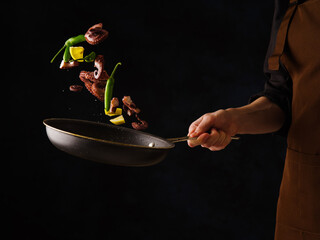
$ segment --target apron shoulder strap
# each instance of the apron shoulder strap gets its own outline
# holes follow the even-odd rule
[[[290,0],[288,8],[283,18],[279,28],[278,31],[276,39],[275,47],[273,53],[268,59],[268,66],[269,70],[279,70],[280,62],[280,57],[282,56],[284,49],[288,32],[289,26],[296,10],[298,4],[299,4],[305,1],[301,0]]]

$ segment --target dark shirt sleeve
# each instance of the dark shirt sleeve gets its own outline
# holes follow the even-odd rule
[[[263,91],[254,95],[250,98],[249,102],[251,102],[262,96],[266,97],[276,104],[282,109],[285,114],[286,118],[285,122],[281,129],[276,133],[283,136],[287,136],[291,121],[291,113],[292,91],[292,81],[290,77],[282,63],[280,63],[280,69],[276,71],[272,71],[268,69],[268,59],[272,54],[275,45],[277,33],[283,17],[286,11],[289,1],[287,0],[276,0],[275,5],[275,10],[274,14],[270,40],[264,64],[264,72],[267,78]]]

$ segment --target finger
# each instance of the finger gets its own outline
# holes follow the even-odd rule
[[[219,130],[219,138],[216,143],[215,145],[217,146],[221,146],[223,143],[226,137],[226,133],[223,131]]]
[[[219,137],[215,144],[212,147],[212,149],[217,150],[222,150],[225,146],[222,145],[226,137],[226,136],[225,132],[221,131],[219,131]]]
[[[212,128],[209,136],[206,142],[201,145],[204,147],[209,148],[215,145],[218,140],[220,136],[219,137],[219,133],[216,129]]]
[[[196,138],[198,139],[188,140],[188,145],[191,147],[195,147],[201,145],[205,143],[209,137],[209,134],[208,133],[204,133],[202,134],[198,137]]]
[[[202,115],[200,118],[199,118],[195,121],[189,126],[189,131],[188,136],[190,136],[196,129],[201,121],[202,121],[203,117]]]
[[[198,146],[197,142],[195,141],[197,140],[188,140],[187,142],[189,147],[193,148],[194,147]]]
[[[212,151],[218,151],[224,149],[231,141],[231,137],[226,134],[225,132],[221,131],[220,132],[220,136],[218,140],[215,145],[209,148]]]
[[[195,136],[199,136],[201,134],[206,132],[211,129],[214,122],[214,117],[213,119],[212,115],[205,114],[202,119],[201,121],[197,127],[194,131],[190,136],[192,137]]]
[[[197,140],[198,145],[202,145],[206,143],[210,136],[209,134],[205,132],[206,133],[202,133],[199,137],[198,136],[196,140]]]

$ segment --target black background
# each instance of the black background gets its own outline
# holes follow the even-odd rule
[[[105,56],[106,68],[109,74],[117,62],[121,61],[122,65],[116,77],[114,96],[130,95],[143,112],[141,116],[150,123],[148,132],[164,137],[186,136],[190,123],[205,113],[219,109],[244,105],[252,94],[262,90],[265,79],[262,69],[265,54],[268,44],[274,5],[273,1],[252,1],[197,0],[176,2],[172,1],[106,1],[99,3],[87,1],[47,2],[36,4],[11,2],[3,7],[4,39],[2,53],[7,64],[3,81],[3,132],[4,139],[2,204],[4,208],[5,228],[12,240],[21,236],[25,239],[120,239],[126,237],[133,239],[246,239],[273,239],[278,191],[281,179],[285,149],[285,139],[271,134],[261,135],[243,135],[239,141],[234,141],[223,151],[213,152],[200,147],[191,150],[185,143],[178,143],[164,161],[152,167],[134,168],[104,165],[76,158],[59,151],[48,142],[42,120],[51,117],[64,117],[109,122],[103,113],[103,105],[84,89],[81,93],[73,93],[68,90],[70,84],[81,84],[78,75],[81,69],[93,69],[92,64],[82,64],[80,68],[66,71],[58,69],[63,54],[51,65],[50,60],[68,38],[85,32],[91,25],[102,22],[110,34],[108,39],[100,45],[94,47],[84,43],[86,53],[94,51]]]

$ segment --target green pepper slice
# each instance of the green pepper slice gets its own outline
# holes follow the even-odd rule
[[[117,63],[112,72],[110,76],[107,81],[105,89],[105,97],[104,102],[105,110],[108,112],[110,108],[110,106],[113,90],[114,84],[115,78],[114,80],[114,75],[119,65],[121,65],[121,62]]]

